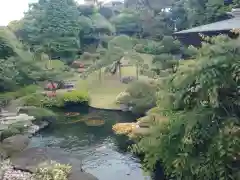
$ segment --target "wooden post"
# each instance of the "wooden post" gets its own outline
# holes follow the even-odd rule
[[[119,76],[120,82],[122,77],[121,68],[121,63],[122,62],[118,61],[118,66],[119,72]]]
[[[136,67],[136,75],[138,81],[139,75],[139,66],[137,62]]]

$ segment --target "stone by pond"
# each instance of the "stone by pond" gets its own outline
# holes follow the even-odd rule
[[[32,154],[36,154],[36,149],[40,149],[52,159],[57,159],[61,162],[69,162],[76,167],[72,176],[79,176],[78,173],[81,173],[80,166],[86,173],[89,180],[95,180],[93,176],[100,180],[144,180],[150,178],[145,176],[141,168],[140,160],[132,155],[132,154],[126,151],[129,143],[127,137],[115,135],[112,129],[113,125],[120,122],[133,122],[136,118],[132,114],[124,112],[110,111],[92,109],[80,110],[82,108],[73,108],[67,111],[66,112],[80,112],[79,116],[69,118],[64,116],[65,112],[63,112],[59,112],[61,116],[61,119],[52,124],[50,127],[42,131],[31,139],[31,141],[28,147],[28,151],[24,151],[25,155]],[[13,162],[16,166],[20,160],[15,157],[16,159],[13,158]],[[22,164],[21,167],[25,167]],[[23,153],[20,157],[22,157]]]

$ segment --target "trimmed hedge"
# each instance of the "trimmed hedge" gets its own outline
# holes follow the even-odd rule
[[[60,108],[70,104],[88,104],[90,99],[89,96],[88,92],[84,91],[80,91],[74,90],[75,91],[66,92],[57,94],[56,97],[49,97],[45,96],[42,94],[32,94],[24,97],[23,101],[25,106],[47,107],[56,107]]]

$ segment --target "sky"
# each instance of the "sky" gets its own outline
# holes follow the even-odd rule
[[[0,26],[6,26],[10,21],[17,20],[21,19],[23,16],[24,11],[27,11],[28,7],[28,3],[35,2],[38,0],[0,0]],[[83,3],[84,0],[76,0],[80,3]],[[111,1],[109,0],[102,0],[105,1]]]

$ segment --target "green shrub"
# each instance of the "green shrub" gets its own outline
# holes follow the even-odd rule
[[[157,164],[160,162],[168,179],[185,180],[189,180],[196,179],[200,180],[209,179],[213,180],[217,179],[226,180],[230,179],[235,180],[239,179],[239,163],[240,141],[239,135],[240,129],[240,118],[239,111],[240,107],[239,88],[239,80],[238,75],[240,71],[240,52],[239,39],[233,40],[226,36],[219,36],[212,38],[208,38],[209,43],[203,43],[198,50],[197,58],[193,66],[189,67],[179,68],[176,73],[171,76],[170,81],[166,81],[165,88],[158,92],[158,101],[157,105],[162,111],[158,113],[166,115],[169,121],[165,124],[153,126],[149,135],[142,138],[133,149],[134,152],[144,154],[144,165],[147,169],[154,170]]]
[[[119,96],[117,100],[119,102],[118,103],[127,105],[128,107],[132,107],[132,112],[136,113],[137,114],[142,114],[146,112],[149,109],[155,106],[156,104],[156,91],[157,89],[155,84],[151,84],[148,82],[141,81],[137,81],[133,83],[127,88],[125,95]]]
[[[9,92],[1,94],[0,95],[0,105],[2,106],[6,106],[10,101],[33,93],[36,92],[36,91],[38,87],[37,85],[31,85],[21,88],[17,91],[13,92]]]
[[[80,91],[74,90],[75,91],[67,92],[66,92],[59,96],[59,100],[64,103],[88,103],[89,101],[89,96],[88,92],[84,91]]]
[[[45,108],[37,107],[29,107],[27,108],[22,109],[18,112],[21,113],[25,113],[31,116],[33,116],[37,119],[35,120],[42,120],[42,118],[47,117],[54,117],[56,118],[57,116],[58,115],[51,110]]]
[[[12,136],[19,134],[21,134],[20,130],[18,130],[18,129],[14,127],[11,127],[7,129],[2,132],[1,136],[1,140],[5,139]]]
[[[14,93],[14,97],[17,98],[28,95],[29,94],[35,93],[38,88],[38,86],[36,85],[30,85],[28,86],[27,86],[23,88],[22,88],[19,90],[15,92]]]
[[[63,107],[67,104],[72,104],[70,103],[77,104],[84,104],[89,102],[89,95],[87,91],[79,91],[75,90],[73,91],[65,92],[57,94],[57,96],[55,97],[48,97],[41,94],[32,94],[24,97],[23,100],[25,106],[47,107]]]
[[[52,161],[50,165],[42,165],[43,167],[38,168],[35,174],[34,175],[34,179],[39,180],[67,180],[69,175],[71,171],[71,166],[57,163]]]
[[[20,133],[21,134],[25,132],[25,129],[26,131],[28,127],[24,126],[26,125],[26,122],[22,123],[24,122],[16,122],[18,123],[11,124],[9,127],[9,129],[17,129]],[[29,123],[31,124],[30,120]]]
[[[28,95],[23,98],[23,102],[24,106],[34,106],[39,107],[43,106],[44,103],[43,103],[46,98],[47,97],[45,97],[41,94],[32,94]]]
[[[125,50],[129,50],[133,48],[133,44],[131,38],[129,36],[123,35],[119,35],[121,36],[116,36],[116,37],[109,41],[108,47],[113,46],[119,47]]]

